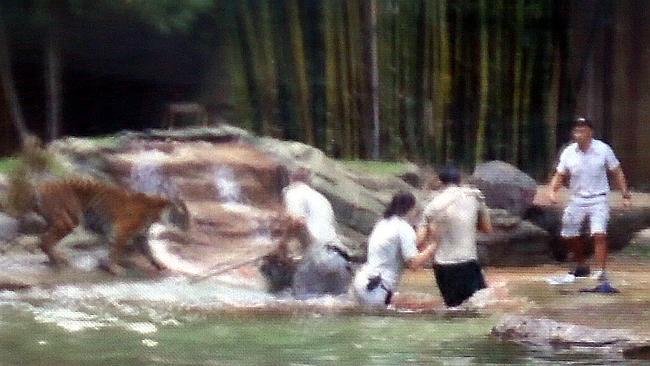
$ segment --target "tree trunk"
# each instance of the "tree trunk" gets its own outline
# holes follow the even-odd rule
[[[483,161],[486,155],[486,132],[488,105],[489,104],[488,93],[489,84],[488,53],[489,48],[488,41],[487,18],[487,9],[486,0],[479,0],[480,42],[479,41],[480,50],[480,94],[478,123],[476,136],[475,159],[475,163],[479,163]]]
[[[262,112],[261,99],[261,94],[257,77],[255,62],[255,55],[253,41],[254,38],[252,34],[253,30],[248,8],[245,1],[240,1],[236,10],[237,28],[242,45],[242,54],[243,68],[249,97],[253,114],[253,119],[252,123],[253,131],[258,134],[262,134],[264,130],[264,124]]]
[[[496,20],[494,36],[494,43],[493,70],[494,68],[493,78],[494,112],[494,119],[489,134],[492,147],[492,155],[497,159],[504,159],[505,155],[504,117],[503,108],[504,104],[503,101],[504,97],[503,88],[504,84],[503,79],[503,54],[502,49],[504,48],[503,35],[503,0],[495,0],[494,13]]]
[[[350,99],[351,121],[350,131],[352,148],[354,149],[354,157],[360,157],[362,152],[368,149],[362,136],[362,116],[363,104],[361,96],[361,86],[363,83],[362,70],[360,70],[360,56],[358,46],[360,42],[358,36],[360,28],[359,21],[359,5],[357,0],[347,0],[345,4],[346,31],[348,51],[348,65],[347,67],[349,75],[348,80],[351,97]]]
[[[515,11],[515,57],[513,69],[513,76],[514,80],[513,85],[512,114],[512,133],[510,162],[516,164],[519,159],[520,126],[521,122],[521,95],[522,87],[523,59],[522,40],[524,17],[524,0],[517,0]]]
[[[327,118],[326,114],[327,108],[325,77],[326,62],[324,33],[325,31],[323,26],[324,18],[323,3],[310,1],[305,3],[305,16],[307,20],[306,43],[308,45],[309,65],[312,95],[311,106],[311,112],[314,129],[315,141],[315,146],[321,149],[325,149],[327,142]]]
[[[532,81],[535,59],[535,51],[534,47],[529,47],[527,54],[526,64],[524,74],[524,80],[522,88],[522,98],[520,140],[520,157],[517,162],[517,165],[523,168],[530,168],[530,164],[533,159],[527,158],[531,152],[529,149],[530,143],[529,139],[531,134],[530,127],[531,120],[530,109],[530,103],[532,90]]]
[[[303,127],[304,133],[304,142],[311,145],[314,145],[314,130],[310,110],[311,112],[310,100],[311,98],[307,73],[307,65],[304,47],[303,34],[299,13],[298,0],[287,0],[287,11],[291,29],[290,34],[297,92],[298,106],[298,118]]]
[[[299,104],[296,95],[296,82],[293,77],[293,71],[295,68],[291,51],[291,43],[285,36],[291,32],[290,23],[287,18],[287,12],[282,10],[287,7],[287,0],[279,0],[277,5],[272,3],[270,7],[272,28],[271,33],[276,46],[275,51],[276,60],[275,65],[277,76],[279,117],[278,123],[282,130],[282,134],[283,138],[297,141],[302,141],[303,136],[300,125],[300,121],[297,117],[296,108]]]
[[[451,56],[447,16],[447,0],[441,0],[437,2],[438,8],[438,21],[440,29],[438,38],[439,40],[439,76],[438,80],[439,88],[439,97],[438,138],[436,142],[439,156],[437,161],[440,165],[447,160],[448,156],[446,149],[446,145],[451,143],[446,133],[449,129],[449,119],[452,97],[452,91]]]
[[[48,16],[50,17],[46,37],[45,49],[46,59],[45,75],[47,95],[47,122],[46,126],[47,134],[47,139],[51,141],[56,139],[60,136],[61,130],[62,94],[62,64],[63,54],[61,44],[61,22],[62,20],[61,7],[56,1],[50,1]]]
[[[11,68],[11,59],[9,49],[8,37],[6,36],[5,25],[4,21],[2,17],[2,13],[0,10],[0,80],[2,84],[3,93],[8,104],[10,117],[19,135],[21,145],[30,134],[26,126],[18,98]]]
[[[261,84],[262,96],[261,104],[263,109],[264,118],[266,122],[264,133],[278,137],[279,124],[278,111],[279,104],[278,97],[278,87],[276,67],[277,62],[275,52],[277,45],[271,35],[273,31],[270,15],[270,6],[276,6],[275,4],[271,5],[268,0],[261,1],[256,1],[253,13],[257,16],[257,24],[251,28],[255,29],[256,43],[259,45],[257,55],[258,76]]]
[[[379,96],[378,92],[379,82],[377,52],[377,19],[376,0],[363,0],[362,22],[363,44],[363,64],[367,65],[366,72],[366,83],[365,92],[367,96],[364,110],[365,110],[363,121],[367,121],[370,125],[367,129],[370,133],[367,140],[368,149],[366,158],[375,159],[379,159]]]

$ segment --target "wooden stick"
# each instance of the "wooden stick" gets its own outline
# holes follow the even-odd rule
[[[254,263],[262,259],[268,253],[264,253],[264,254],[241,262],[229,265],[224,266],[220,265],[215,266],[211,269],[205,274],[199,275],[194,277],[190,279],[190,283],[196,283],[204,280],[208,278],[216,276],[224,273],[241,267],[245,265]]]

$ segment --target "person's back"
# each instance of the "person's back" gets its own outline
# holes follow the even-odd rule
[[[468,187],[450,186],[435,196],[427,208],[436,210],[435,216],[437,216],[435,221],[439,223],[439,246],[434,258],[436,263],[443,264],[459,263],[478,259],[476,245],[476,228],[481,207],[481,195],[480,191]]]
[[[332,207],[328,200],[320,193],[304,183],[300,182],[294,182],[283,190],[286,209],[289,214],[298,217],[302,217],[305,221],[305,225],[308,232],[311,236],[309,246],[318,245],[324,245],[337,240],[336,229],[336,223]]]
[[[414,248],[406,252],[404,245],[415,240],[414,231],[404,219],[398,216],[381,219],[375,226],[368,240],[368,254],[366,266],[370,272],[376,272],[381,274],[386,286],[391,289],[395,288],[399,281],[402,270],[404,266],[405,259],[409,259],[418,253]]]
[[[434,274],[446,306],[458,306],[477,291],[487,287],[478,260],[476,241],[478,229],[487,233],[492,229],[486,204],[480,191],[476,189],[460,186],[460,171],[452,166],[446,166],[441,171],[438,178],[446,187],[428,203],[423,212],[419,233],[419,237],[437,243],[437,247],[434,257]]]
[[[299,229],[294,231],[295,237],[300,241],[302,258],[293,276],[292,287],[294,295],[298,298],[305,298],[322,294],[340,294],[346,292],[352,277],[347,250],[341,243],[336,232],[336,222],[333,209],[327,198],[310,186],[306,177],[297,180],[293,180],[290,185],[284,188],[283,192],[285,207],[287,214],[299,223]]]

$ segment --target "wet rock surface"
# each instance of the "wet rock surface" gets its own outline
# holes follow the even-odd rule
[[[634,340],[634,336],[629,331],[614,329],[600,329],[547,319],[532,318],[528,316],[507,315],[492,329],[492,335],[499,337],[500,339],[539,346],[582,347],[600,347],[604,346],[622,348]]]
[[[314,174],[313,185],[331,201],[346,245],[357,260],[364,260],[367,236],[393,194],[401,190],[413,191],[422,206],[430,196],[432,191],[416,188],[427,186],[435,174],[428,168],[409,167],[407,176],[377,176],[358,171],[327,157],[322,151],[301,143],[254,136],[241,129],[225,125],[219,128],[137,132],[125,132],[100,143],[80,138],[67,138],[53,142],[49,148],[58,155],[67,167],[77,174],[94,176],[149,193],[161,193],[181,198],[187,203],[192,215],[192,240],[190,244],[171,243],[172,250],[189,258],[198,258],[207,266],[233,260],[239,256],[249,257],[263,254],[272,247],[283,224],[276,216],[281,207],[280,196],[281,182],[287,170],[300,166],[310,167]],[[564,247],[558,242],[561,208],[543,203],[529,208],[530,178],[504,162],[489,162],[477,168],[474,180],[493,184],[483,188],[489,201],[503,202],[520,197],[521,207],[495,208],[501,204],[494,204],[491,211],[495,233],[479,235],[480,260],[487,265],[535,265],[565,258]],[[650,226],[646,209],[639,207],[637,211],[613,211],[611,242],[615,249],[624,246],[636,230]],[[20,219],[20,234],[34,234],[42,231],[43,224],[38,217]],[[494,198],[493,187],[501,187],[497,194],[516,194],[518,197]],[[514,184],[517,188],[503,190],[504,181]],[[522,218],[518,213],[526,207],[528,214]]]
[[[533,203],[537,188],[537,183],[529,176],[512,165],[501,161],[492,161],[477,165],[471,179],[473,183],[483,192],[489,207],[503,209],[514,215],[521,217]]]

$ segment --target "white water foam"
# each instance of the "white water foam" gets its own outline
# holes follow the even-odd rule
[[[239,183],[236,181],[234,172],[232,168],[226,166],[222,166],[215,169],[213,174],[214,184],[218,192],[218,200],[223,203],[234,203],[245,204],[246,202],[245,197],[243,197]]]
[[[165,240],[160,238],[168,229],[162,223],[153,223],[148,231],[148,243],[152,256],[170,270],[174,272],[196,276],[204,273],[205,269],[183,259],[169,252],[168,247],[169,243]]]
[[[164,176],[160,169],[160,165],[169,158],[169,155],[159,150],[149,150],[140,152],[136,157],[129,179],[131,188],[142,193],[165,195],[171,197],[175,197],[177,192],[175,187]]]

